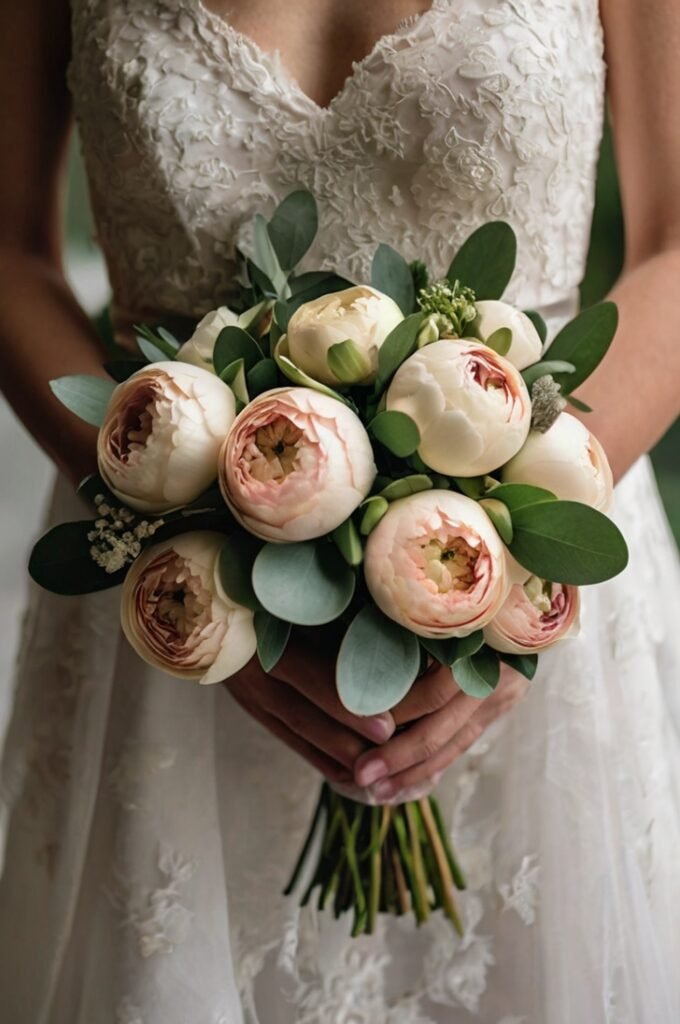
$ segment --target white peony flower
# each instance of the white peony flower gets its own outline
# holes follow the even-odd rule
[[[497,651],[509,654],[532,654],[547,649],[574,632],[577,628],[580,601],[578,587],[545,582],[532,575],[523,585],[515,583],[499,612],[484,629],[485,641]]]
[[[506,328],[512,331],[512,342],[509,350],[504,357],[521,371],[541,358],[542,343],[537,330],[527,315],[513,306],[499,300],[483,300],[475,303],[478,315],[475,324],[475,328],[481,338],[485,341],[499,329]]]
[[[213,372],[213,364],[212,360],[215,343],[222,329],[228,326],[239,326],[239,317],[226,306],[222,306],[206,314],[198,323],[192,335],[180,348],[176,356],[177,360],[188,363]]]

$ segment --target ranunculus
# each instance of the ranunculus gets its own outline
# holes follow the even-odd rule
[[[207,370],[213,373],[213,352],[216,340],[222,329],[228,326],[238,326],[240,317],[226,306],[222,306],[206,314],[198,323],[192,335],[180,348],[176,355],[177,360],[194,365]]]
[[[480,337],[485,341],[499,329],[508,328],[512,333],[511,347],[504,357],[518,369],[522,370],[541,359],[542,343],[537,330],[527,315],[513,306],[499,300],[483,300],[475,303],[478,315],[474,325]]]
[[[367,585],[376,603],[385,614],[420,636],[431,638],[461,637],[481,628],[498,613],[508,593],[509,585],[503,544],[483,509],[473,500],[455,492],[434,490],[420,493],[395,501],[371,533],[366,547],[364,568]]]
[[[115,495],[132,508],[142,512],[159,513],[183,506],[195,500],[216,478],[219,450],[235,416],[235,401],[231,389],[210,372],[188,364],[169,361],[151,364],[137,372],[114,390],[98,438],[98,463],[101,476]]]
[[[504,468],[502,474],[502,482],[530,484],[548,489],[561,499],[579,501],[605,513],[610,505],[613,491],[613,478],[606,455],[601,445],[582,422],[568,413],[562,413],[546,433],[531,431],[522,449]]]
[[[420,430],[421,442],[418,451],[424,462],[435,471],[450,476],[471,477],[489,473],[503,465],[522,447],[530,428],[531,404],[527,389],[517,368],[479,341],[446,339],[427,345],[406,360],[397,371],[387,393],[387,409],[404,412],[414,420]]]
[[[580,601],[578,587],[546,582],[532,575],[526,583],[514,585],[500,611],[484,629],[485,641],[496,650],[510,654],[531,654],[546,649],[573,632],[577,625]]]
[[[388,334],[404,319],[401,310],[391,298],[369,286],[357,286],[322,296],[301,305],[288,322],[286,338],[291,361],[315,380],[331,385],[354,383],[369,384],[375,379],[378,363],[378,351]],[[356,359],[355,378],[340,380],[329,368],[327,357],[330,347],[346,340],[352,341],[356,347]]]
[[[205,684],[218,682],[238,672],[256,652],[256,640],[252,612],[232,602],[218,583],[218,563],[224,537],[216,532],[199,531],[181,535],[149,547],[133,564],[124,582],[121,605],[121,622],[124,633],[135,651],[149,664],[180,678],[193,679]]]
[[[346,520],[368,494],[376,474],[371,443],[359,418],[342,402],[311,389],[291,387],[268,391],[250,403],[236,419],[220,453],[219,476],[223,496],[236,518],[253,534],[269,541],[288,542],[307,540],[327,534]]]

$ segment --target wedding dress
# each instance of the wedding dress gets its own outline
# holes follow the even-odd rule
[[[545,657],[529,695],[450,770],[438,787],[470,885],[459,901],[467,930],[462,940],[437,916],[417,931],[408,920],[382,920],[377,936],[350,940],[348,923],[280,895],[317,799],[318,776],[242,711],[223,687],[202,688],[166,677],[141,663],[119,636],[116,591],[70,600],[35,592],[22,646],[16,707],[6,747],[0,801],[6,834],[4,878],[0,886],[0,992],[6,1024],[604,1024],[676,1024],[680,1019],[680,629],[680,573],[647,460],[640,461],[617,488],[615,515],[631,547],[631,565],[622,577],[585,593],[581,635]],[[73,0],[73,53],[70,78],[90,179],[99,240],[108,259],[118,325],[168,314],[201,315],[229,297],[236,268],[234,247],[249,251],[248,222],[298,187],[315,193],[321,229],[304,267],[331,267],[355,280],[366,280],[374,247],[382,240],[443,274],[457,245],[480,223],[497,217],[510,221],[519,239],[519,262],[509,295],[524,308],[541,309],[553,329],[575,311],[588,239],[605,78],[598,0],[435,0],[430,10],[377,41],[326,109],[309,99],[280,63],[195,0]],[[50,516],[55,521],[86,515],[65,486],[58,486]]]

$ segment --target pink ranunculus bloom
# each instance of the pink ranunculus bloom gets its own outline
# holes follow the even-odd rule
[[[196,680],[204,684],[219,682],[240,670],[256,652],[256,642],[252,612],[231,601],[220,586],[217,576],[219,556],[224,539],[221,534],[209,531],[196,531],[175,537],[150,547],[134,562],[124,582],[121,604],[121,622],[124,633],[135,651],[149,664],[179,678]]]
[[[575,631],[577,627],[580,602],[578,587],[546,582],[532,575],[524,584],[515,584],[497,615],[484,629],[485,640],[493,648],[503,653],[514,654],[526,654],[537,653],[553,645]]]
[[[237,417],[220,453],[219,478],[224,498],[236,518],[252,533],[268,541],[279,542],[303,541],[325,535],[345,521],[369,493],[376,473],[370,440],[360,420],[348,406],[328,395],[306,388],[291,387],[272,390],[259,396]]]
[[[428,638],[463,637],[485,626],[500,611],[509,589],[503,544],[485,512],[475,501],[455,492],[434,490],[413,495],[394,502],[370,535],[365,554],[365,574],[368,587],[376,603],[385,614],[420,636]]]

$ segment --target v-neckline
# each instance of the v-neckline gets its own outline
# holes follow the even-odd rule
[[[380,54],[383,49],[390,46],[399,39],[408,38],[411,32],[423,28],[441,7],[443,0],[432,0],[430,7],[421,13],[408,16],[401,21],[395,29],[378,37],[367,53],[360,59],[352,62],[351,68],[340,88],[326,105],[319,104],[303,89],[295,75],[289,70],[283,61],[279,50],[266,50],[250,36],[237,29],[223,16],[209,8],[203,0],[188,0],[197,19],[212,30],[243,47],[249,48],[256,56],[260,64],[267,69],[269,76],[292,91],[318,116],[329,115],[352,87],[360,71]]]

